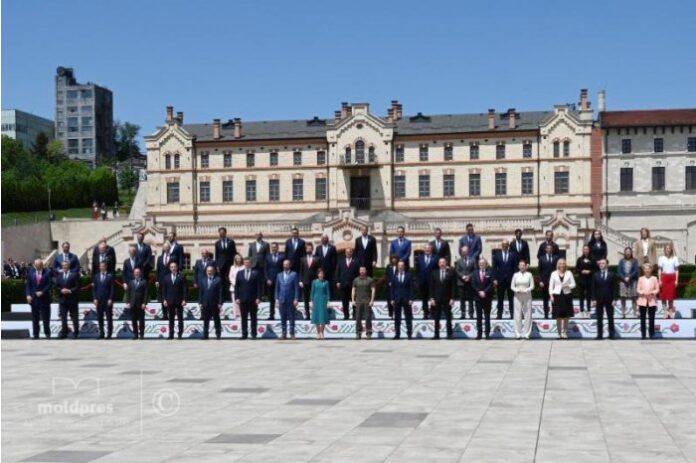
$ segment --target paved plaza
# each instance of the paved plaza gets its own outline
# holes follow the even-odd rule
[[[374,461],[403,462],[459,461],[472,462],[696,462],[696,341],[429,341],[342,341],[240,341],[236,340],[208,341],[54,341],[2,340],[2,461],[57,462],[347,461],[352,463]]]

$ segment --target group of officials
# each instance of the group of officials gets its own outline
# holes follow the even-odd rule
[[[559,339],[567,338],[567,320],[574,315],[571,292],[577,285],[550,230],[536,253],[539,267],[538,284],[528,271],[530,249],[519,228],[511,241],[503,240],[493,256],[492,267],[482,255],[482,241],[470,223],[457,244],[458,258],[454,265],[450,243],[442,238],[442,232],[438,227],[433,238],[413,260],[415,269],[411,270],[412,244],[401,226],[389,247],[389,263],[385,274],[389,315],[395,322],[395,339],[401,337],[401,321],[405,321],[408,339],[412,337],[413,304],[417,290],[422,302],[423,319],[434,319],[435,339],[439,338],[441,318],[445,318],[447,338],[453,338],[452,308],[456,299],[460,300],[461,318],[476,318],[477,338],[490,337],[493,294],[497,296],[497,318],[502,319],[506,300],[517,338],[529,338],[531,333],[531,292],[536,286],[541,290],[545,319],[551,314],[557,321]],[[279,243],[267,243],[259,232],[243,258],[239,255],[235,241],[229,238],[224,227],[219,228],[213,255],[205,248],[193,266],[193,286],[197,289],[203,327],[203,338],[207,340],[212,318],[216,337],[221,338],[220,312],[223,302],[232,300],[242,323],[242,338],[256,337],[258,305],[265,295],[270,301],[270,319],[274,319],[276,307],[281,315],[282,338],[295,336],[295,312],[302,302],[307,319],[311,319],[314,281],[328,282],[326,300],[340,297],[344,319],[349,319],[351,306],[356,324],[356,337],[372,335],[372,307],[375,295],[374,269],[377,265],[377,241],[364,225],[352,246],[341,257],[326,235],[316,247],[300,237],[298,229],[293,228],[281,254]],[[142,233],[130,248],[122,268],[126,307],[130,310],[134,339],[143,339],[150,273],[155,270],[154,280],[164,316],[169,322],[169,339],[174,338],[176,321],[178,338],[183,336],[183,309],[188,301],[187,283],[180,271],[184,266],[184,250],[172,231],[156,260]],[[55,258],[51,269],[45,269],[41,260],[36,260],[26,279],[26,298],[32,306],[33,337],[39,337],[39,322],[43,323],[44,334],[50,338],[50,289],[54,284],[59,296],[62,339],[69,335],[68,318],[72,321],[74,338],[79,336],[78,303],[80,264],[66,241]],[[613,305],[617,280],[622,286],[630,282],[624,276],[624,260],[620,262],[618,276],[608,270],[607,246],[600,232],[596,230],[576,264],[582,313],[585,301],[595,300],[599,339],[603,337],[602,319],[605,313],[609,323],[609,337],[614,337]],[[93,302],[97,312],[100,339],[111,338],[113,331],[113,311],[116,259],[114,249],[103,240],[94,248],[91,269]],[[650,315],[650,335],[654,335],[655,290],[651,281],[649,294],[641,294],[637,283],[633,289],[636,299],[648,301],[641,308],[641,328],[645,338],[645,315]],[[654,265],[654,249],[647,247],[640,264]],[[328,317],[322,314],[316,324],[325,324]],[[644,275],[651,276],[645,267]]]

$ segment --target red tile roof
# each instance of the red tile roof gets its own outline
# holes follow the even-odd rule
[[[600,113],[601,127],[653,126],[690,125],[696,125],[696,108],[692,109],[670,109],[648,110],[605,111]]]

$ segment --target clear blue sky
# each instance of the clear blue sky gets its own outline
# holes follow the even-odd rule
[[[2,14],[2,107],[22,109],[53,118],[53,78],[57,65],[74,67],[79,81],[93,81],[114,91],[115,118],[140,124],[144,133],[151,133],[163,120],[168,103],[185,112],[186,122],[240,117],[244,120],[331,117],[342,101],[368,101],[373,111],[384,114],[391,99],[400,99],[407,114],[426,113],[486,112],[487,108],[529,110],[550,109],[553,104],[577,101],[580,87],[588,87],[594,105],[598,88],[606,88],[608,109],[696,107],[696,2],[692,1],[450,1],[238,1],[130,0],[108,1],[82,0],[4,0]]]

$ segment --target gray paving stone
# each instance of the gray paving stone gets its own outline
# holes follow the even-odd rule
[[[281,436],[279,434],[220,434],[206,441],[206,443],[227,444],[266,444]]]
[[[28,462],[37,462],[80,463],[87,463],[107,455],[112,452],[100,451],[86,451],[64,450],[52,450],[50,451],[44,452],[22,460]]]
[[[160,373],[160,371],[156,370],[131,370],[127,371],[124,371],[118,374],[123,375],[148,375]]]
[[[299,399],[294,399],[288,402],[287,405],[306,405],[321,406],[334,405],[340,402],[340,399],[325,399],[301,398],[297,398]]]
[[[166,382],[175,383],[192,383],[194,384],[199,383],[203,383],[207,382],[211,380],[210,378],[173,378],[169,380]]]
[[[550,365],[547,370],[573,371],[586,371],[588,367],[582,366],[554,366]]]
[[[360,425],[362,427],[391,427],[404,428],[416,427],[429,415],[426,413],[394,412],[378,412],[373,414]]]
[[[635,379],[673,379],[675,378],[673,374],[665,373],[663,374],[632,374],[631,376]]]
[[[266,392],[270,390],[269,388],[259,387],[229,387],[224,389],[219,392],[226,393],[252,394],[257,394]]]

